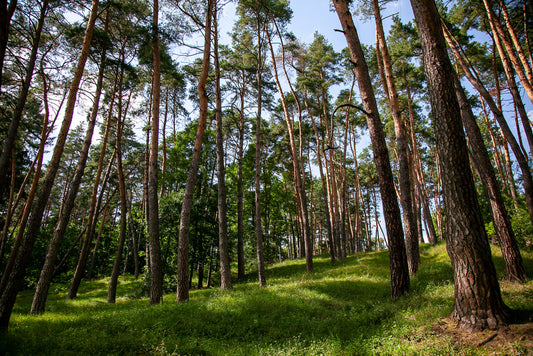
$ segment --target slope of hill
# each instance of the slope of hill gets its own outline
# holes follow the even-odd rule
[[[255,274],[250,274],[247,281],[236,283],[233,291],[225,292],[215,289],[194,291],[189,302],[176,305],[174,294],[165,295],[163,305],[149,306],[147,299],[133,297],[141,284],[130,277],[122,278],[119,286],[117,304],[106,304],[107,279],[83,283],[78,300],[64,301],[68,285],[52,286],[46,313],[37,317],[28,314],[32,294],[29,290],[20,294],[7,337],[0,345],[0,354],[64,354],[90,355],[94,354],[215,355],[315,355],[410,354],[527,354],[533,352],[533,328],[530,315],[533,310],[533,281],[520,285],[503,281],[503,262],[498,250],[493,248],[495,262],[499,272],[504,299],[510,307],[521,310],[525,316],[523,323],[514,325],[505,330],[476,333],[463,333],[447,318],[453,306],[452,272],[444,244],[421,247],[422,263],[418,274],[412,279],[410,293],[394,303],[390,298],[388,260],[387,252],[361,254],[332,265],[326,256],[315,258],[315,274],[305,274],[305,260],[293,260],[271,266],[267,271],[267,288],[258,288]],[[528,274],[533,276],[533,252],[523,252]]]

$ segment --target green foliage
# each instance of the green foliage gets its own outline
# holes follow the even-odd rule
[[[422,354],[486,354],[485,346],[475,348],[452,343],[450,335],[437,333],[435,328],[451,311],[453,304],[452,270],[443,244],[435,246],[422,245],[422,265],[412,284],[411,292],[396,302],[390,301],[388,258],[387,252],[360,254],[331,265],[327,256],[315,257],[315,274],[306,274],[303,260],[286,261],[267,269],[268,288],[257,287],[255,273],[250,274],[247,281],[236,284],[233,292],[211,289],[192,292],[189,303],[175,304],[173,294],[165,296],[166,301],[162,305],[150,306],[146,298],[132,298],[141,283],[129,277],[121,278],[118,288],[119,297],[116,304],[106,304],[107,279],[82,284],[78,299],[68,302],[64,300],[68,286],[53,284],[46,313],[37,317],[26,314],[33,295],[28,291],[21,293],[14,311],[8,335],[1,346],[0,352],[15,354],[142,354],[267,355]],[[530,297],[533,290],[533,282],[520,285],[502,282],[503,295],[507,304],[516,309],[533,310],[533,302]],[[524,251],[524,258],[528,271],[533,271],[533,254]],[[498,269],[503,271],[503,262],[500,254],[494,249],[495,261]],[[512,350],[524,347],[516,344]]]

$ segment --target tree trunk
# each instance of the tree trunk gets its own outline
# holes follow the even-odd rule
[[[470,167],[466,142],[461,122],[460,109],[454,87],[453,68],[447,54],[445,42],[440,24],[440,18],[433,0],[411,0],[411,2],[420,36],[424,57],[424,67],[427,78],[433,115],[433,127],[435,132],[437,153],[441,170],[446,214],[446,244],[454,273],[455,301],[452,317],[464,328],[473,329],[495,328],[507,323],[509,319],[508,309],[503,302],[495,269],[491,257],[490,249],[477,199],[477,195]]]
[[[259,283],[260,287],[266,287],[266,277],[264,261],[263,246],[263,234],[261,222],[262,218],[261,209],[261,166],[262,144],[262,134],[261,130],[262,118],[262,80],[263,60],[262,55],[263,47],[261,35],[261,25],[259,16],[256,16],[257,25],[256,30],[258,44],[257,45],[257,66],[256,70],[257,90],[257,112],[255,132],[255,160],[254,166],[255,170],[254,181],[254,187],[255,193],[254,197],[255,209],[255,224],[256,250],[258,274]]]
[[[122,143],[123,129],[127,112],[122,108],[123,104],[123,87],[124,67],[122,64],[119,84],[118,101],[118,107],[115,142],[115,152],[117,164],[117,174],[119,189],[121,211],[120,212],[119,238],[114,262],[109,284],[107,302],[110,303],[115,303],[116,299],[116,292],[120,268],[127,228],[127,199],[124,173],[122,163],[122,151],[121,147]],[[121,50],[119,61],[124,62],[124,46]]]
[[[198,91],[200,102],[200,113],[192,157],[191,166],[188,173],[182,205],[179,232],[178,255],[177,284],[177,302],[183,302],[189,300],[188,267],[188,256],[190,225],[193,196],[197,178],[203,137],[206,126],[208,105],[208,98],[206,88],[207,77],[209,73],[210,57],[211,31],[213,11],[216,11],[214,0],[208,0],[204,41],[203,63],[198,85]]]
[[[220,269],[221,281],[221,290],[232,290],[232,280],[229,253],[227,226],[227,203],[225,179],[225,168],[224,141],[222,129],[222,103],[220,83],[220,70],[219,61],[218,38],[218,26],[217,15],[218,11],[215,3],[215,10],[213,16],[213,26],[214,30],[213,37],[214,41],[213,45],[214,49],[215,80],[216,108],[215,116],[216,120],[216,140],[217,162],[218,194],[218,216],[219,238]]]
[[[159,0],[153,0],[153,32],[152,37],[153,59],[152,111],[150,152],[149,157],[148,180],[147,210],[149,211],[148,230],[150,249],[150,304],[158,304],[162,303],[163,293],[163,275],[159,231],[158,193],[157,189],[158,181],[158,149],[159,127],[160,94],[161,64],[160,60],[159,27],[158,21],[159,9]]]
[[[410,283],[404,238],[400,211],[394,188],[394,182],[382,125],[379,116],[378,109],[360,42],[350,13],[347,4],[344,0],[333,0],[335,8],[343,29],[354,65],[362,100],[364,106],[367,123],[371,138],[381,195],[386,226],[390,246],[389,250],[391,279],[391,295],[393,299],[397,299],[408,291]]]
[[[243,279],[245,274],[244,240],[244,219],[243,184],[243,168],[244,146],[244,138],[245,120],[244,116],[245,82],[244,80],[245,76],[244,70],[242,70],[242,87],[240,95],[241,107],[239,111],[239,130],[238,147],[237,190],[237,252],[238,274],[238,279]]]
[[[410,177],[409,153],[408,149],[407,136],[403,120],[401,114],[391,60],[385,38],[378,0],[373,0],[374,15],[376,23],[376,28],[379,46],[381,50],[381,59],[378,57],[378,62],[382,60],[385,74],[386,89],[389,106],[393,117],[398,155],[399,171],[400,198],[403,214],[403,220],[405,232],[406,247],[406,251],[409,270],[409,274],[412,276],[417,272],[420,261],[420,256],[418,240],[418,235],[411,190],[412,183]]]
[[[66,231],[71,215],[84,172],[92,141],[93,134],[96,122],[102,90],[106,56],[105,49],[102,49],[97,84],[85,137],[76,169],[70,187],[67,197],[63,202],[57,225],[52,238],[50,242],[44,264],[42,268],[33,299],[31,309],[31,314],[38,314],[44,312],[48,292],[52,278],[52,275],[62,241]],[[106,18],[106,27],[108,23]]]
[[[76,98],[86,61],[89,55],[90,45],[98,10],[99,0],[93,0],[90,15],[85,33],[81,52],[70,88],[64,119],[59,132],[53,154],[48,166],[47,172],[43,182],[37,195],[37,199],[33,206],[28,228],[17,255],[16,255],[11,273],[3,276],[7,280],[0,299],[0,329],[7,330],[10,318],[18,291],[23,281],[27,265],[31,256],[31,252],[38,235],[42,220],[44,211],[56,176],[73,115],[76,102]]]

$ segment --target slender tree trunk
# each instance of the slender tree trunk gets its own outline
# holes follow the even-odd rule
[[[193,151],[193,156],[187,178],[182,205],[179,232],[178,257],[177,282],[177,302],[183,302],[189,300],[188,269],[188,255],[191,213],[192,207],[194,190],[197,179],[203,137],[206,126],[208,105],[208,98],[206,88],[207,77],[209,72],[211,40],[211,31],[213,11],[216,11],[214,0],[208,0],[204,41],[203,63],[198,85],[198,91],[200,102],[200,113]]]
[[[394,188],[394,183],[384,134],[371,82],[358,35],[346,2],[342,0],[333,0],[336,11],[339,17],[348,46],[353,61],[367,121],[368,128],[370,133],[382,201],[387,232],[390,246],[389,250],[391,279],[391,295],[393,299],[397,299],[408,291],[410,283],[404,238],[400,211]]]
[[[237,251],[238,273],[238,279],[243,279],[245,274],[244,240],[244,219],[243,184],[243,167],[244,145],[244,137],[245,121],[244,115],[245,83],[244,79],[245,77],[245,73],[243,69],[242,74],[242,87],[240,95],[241,107],[239,111],[239,130],[238,147],[237,190]]]
[[[73,115],[76,102],[76,98],[86,61],[89,54],[90,46],[99,4],[99,0],[93,0],[90,15],[85,33],[81,52],[72,82],[70,88],[64,119],[58,135],[56,143],[52,157],[49,163],[46,175],[37,195],[37,199],[33,206],[28,228],[15,259],[11,273],[3,276],[7,281],[2,289],[2,295],[0,299],[0,329],[7,330],[10,318],[18,291],[23,281],[27,264],[28,264],[33,246],[38,236],[44,212],[59,166],[70,125]]]
[[[213,38],[215,74],[216,110],[215,114],[216,120],[216,139],[217,161],[218,195],[218,213],[220,268],[221,280],[221,289],[226,290],[232,290],[232,284],[227,229],[227,202],[225,180],[225,168],[224,141],[222,129],[222,103],[220,83],[220,70],[219,61],[218,38],[218,26],[217,15],[218,11],[215,3],[215,10],[213,16],[213,30],[214,28]]]
[[[103,49],[100,61],[100,66],[95,94],[85,137],[76,169],[70,187],[68,194],[62,205],[60,216],[52,238],[49,244],[48,250],[43,267],[41,271],[34,295],[30,313],[37,314],[44,312],[48,292],[52,278],[52,275],[62,241],[73,210],[76,197],[81,183],[90,149],[98,112],[100,99],[102,91],[106,54],[105,48]],[[106,28],[108,23],[106,19]]]
[[[116,299],[116,292],[125,239],[127,230],[127,197],[124,173],[122,163],[122,151],[121,147],[122,143],[123,129],[126,118],[127,111],[123,109],[123,87],[124,67],[122,64],[119,84],[118,103],[118,108],[115,141],[115,152],[117,164],[117,173],[119,189],[120,203],[120,215],[119,238],[114,262],[109,284],[107,302],[110,303],[115,303]],[[124,50],[125,44],[124,42],[120,55],[120,61],[124,63]]]
[[[9,160],[11,155],[12,149],[16,139],[19,125],[22,119],[27,98],[34,72],[35,65],[41,37],[49,2],[48,0],[42,0],[40,15],[33,40],[31,52],[26,69],[25,78],[20,92],[18,96],[16,106],[14,110],[12,119],[9,125],[8,131],[3,143],[2,150],[0,157],[0,196],[4,196],[4,190],[9,186],[7,178],[7,173],[10,167]],[[9,27],[10,17],[5,19],[7,23],[0,25],[0,79],[2,76],[2,68],[5,51],[3,43],[4,30],[5,34],[6,46]],[[4,16],[3,11],[0,9],[0,19]],[[0,8],[5,10],[5,4],[0,4]],[[12,3],[17,3],[12,0],[9,7]],[[0,88],[1,86],[1,78],[0,80]]]
[[[424,69],[428,79],[430,98],[434,115],[433,124],[435,132],[437,152],[441,169],[446,213],[446,244],[454,272],[455,300],[452,316],[463,328],[474,329],[495,328],[509,322],[509,311],[503,302],[494,266],[492,262],[489,245],[477,199],[477,195],[470,167],[466,142],[461,122],[460,109],[454,87],[453,69],[446,50],[446,44],[440,24],[440,19],[434,0],[411,0],[411,2],[420,36],[424,57]]]
[[[258,15],[256,18],[257,23],[256,32],[258,44],[257,45],[257,66],[256,70],[257,90],[257,112],[255,132],[255,157],[254,166],[255,170],[254,181],[254,187],[255,193],[254,197],[255,209],[255,223],[256,251],[259,284],[261,288],[266,286],[266,275],[264,262],[263,245],[263,234],[261,222],[262,218],[261,209],[261,168],[262,142],[262,134],[261,130],[262,118],[262,80],[263,60],[262,56],[263,46],[261,35],[261,24]]]
[[[411,191],[411,186],[409,158],[407,136],[403,120],[401,115],[395,81],[393,73],[392,64],[386,43],[385,38],[378,0],[373,0],[374,14],[376,25],[377,36],[381,51],[381,60],[383,64],[388,91],[388,100],[394,123],[399,165],[400,201],[402,206],[406,245],[406,250],[409,269],[409,274],[412,276],[417,272],[420,261],[420,255],[418,241],[418,234]]]
[[[149,156],[147,208],[149,212],[148,226],[148,230],[150,249],[150,304],[158,304],[162,303],[163,293],[163,275],[159,232],[158,191],[157,192],[158,178],[158,149],[159,127],[160,93],[160,88],[161,66],[159,48],[159,26],[158,22],[159,8],[159,0],[153,0],[153,32],[152,36],[153,58],[152,112],[151,129],[150,154]]]

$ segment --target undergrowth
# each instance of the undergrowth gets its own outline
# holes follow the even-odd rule
[[[267,288],[260,288],[251,272],[243,282],[235,283],[233,292],[214,289],[192,291],[189,302],[176,304],[174,294],[165,295],[163,305],[150,306],[147,299],[136,296],[142,284],[142,277],[137,281],[128,276],[120,279],[117,303],[106,304],[107,279],[83,283],[76,300],[65,301],[68,285],[53,285],[45,313],[36,317],[28,313],[33,291],[20,292],[7,336],[1,343],[0,354],[107,355],[119,354],[188,355],[355,355],[378,354],[483,354],[487,352],[483,347],[463,346],[450,342],[450,338],[436,331],[435,324],[450,314],[453,304],[452,272],[444,245],[421,247],[422,263],[418,273],[411,281],[411,292],[394,303],[390,299],[388,252],[358,254],[332,265],[327,256],[314,257],[314,274],[305,274],[305,260],[294,260],[274,265],[267,269]],[[512,308],[527,311],[533,310],[533,282],[519,285],[502,281],[502,290],[505,301]],[[524,252],[523,256],[529,276],[533,275],[533,253]],[[504,271],[503,262],[498,250],[494,249],[494,259],[501,278]]]

